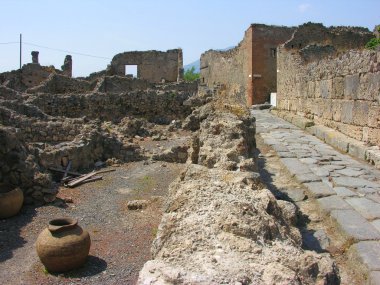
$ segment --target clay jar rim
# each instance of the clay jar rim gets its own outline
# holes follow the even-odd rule
[[[52,233],[58,233],[64,231],[68,229],[71,229],[77,226],[78,221],[76,219],[68,218],[57,218],[59,219],[54,219],[50,221],[49,220],[48,230]]]

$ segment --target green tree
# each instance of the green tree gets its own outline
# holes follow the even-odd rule
[[[194,81],[198,79],[199,79],[200,75],[199,73],[195,73],[195,67],[193,66],[184,73],[184,80],[187,81]]]
[[[380,47],[380,39],[376,38],[372,38],[365,46],[366,48],[371,49],[376,49],[379,45]]]

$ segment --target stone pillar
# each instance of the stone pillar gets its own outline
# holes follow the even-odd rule
[[[66,55],[64,62],[64,63],[61,67],[62,70],[64,75],[69,76],[67,77],[72,77],[72,56],[70,55]]]
[[[183,79],[184,74],[183,61],[183,54],[182,49],[178,49],[178,71],[177,82],[182,81]]]
[[[31,52],[32,58],[32,63],[35,64],[39,64],[39,60],[38,55],[39,57],[39,52],[37,51],[33,51]]]
[[[374,31],[374,33],[377,39],[380,39],[380,25],[376,25]]]

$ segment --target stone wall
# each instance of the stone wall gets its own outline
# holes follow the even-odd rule
[[[277,105],[278,109],[293,112],[313,120],[317,124],[321,124],[337,130],[355,139],[374,145],[380,145],[380,52],[361,49],[343,51],[345,40],[348,47],[363,47],[367,39],[373,37],[370,33],[355,30],[343,29],[347,34],[340,33],[341,38],[330,31],[317,26],[306,25],[305,29],[300,28],[301,36],[294,35],[293,39],[278,49],[278,84]],[[322,30],[323,37],[327,42],[318,43],[319,39],[303,41],[312,29]],[[326,36],[325,32],[331,34]]]
[[[103,93],[73,94],[55,95],[57,94],[39,94],[31,95],[27,102],[38,107],[47,114],[57,116],[63,116],[71,118],[79,118],[85,116],[90,119],[98,119],[116,122],[128,115],[135,115],[145,117],[152,121],[159,123],[169,123],[172,119],[184,118],[191,113],[191,107],[184,105],[184,102],[194,94],[190,92],[165,91],[149,89],[144,91],[135,91],[120,93]]]
[[[164,81],[169,82],[174,82],[182,79],[183,69],[182,49],[174,49],[164,52],[152,50],[153,51],[136,51],[120,53],[114,56],[107,70],[107,75],[114,75],[125,76],[125,65],[137,65],[137,78],[147,80],[148,82],[157,83]]]
[[[290,38],[294,30],[293,28],[274,26],[270,26],[259,24],[252,24],[246,31],[243,39],[238,46],[227,51],[218,51],[210,50],[201,55],[201,83],[205,84],[210,87],[218,85],[224,85],[229,101],[235,101],[235,103],[248,104],[248,105],[264,103],[268,100],[270,92],[276,91],[276,48],[278,44],[283,43]]]

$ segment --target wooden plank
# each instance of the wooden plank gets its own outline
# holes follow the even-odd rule
[[[68,164],[63,176],[62,180],[66,178],[67,175],[69,170],[70,170],[72,162],[73,161],[69,160]]]
[[[94,171],[88,174],[84,175],[83,175],[76,179],[72,181],[67,184],[68,187],[75,187],[75,186],[80,184],[83,181],[96,175],[97,173]]]
[[[117,170],[115,169],[109,169],[107,170],[102,170],[95,172],[98,174],[112,172]]]
[[[65,173],[65,170],[53,167],[50,167],[47,169],[58,172]],[[68,170],[67,174],[75,176],[81,176],[82,174],[77,172],[69,171]]]
[[[77,184],[73,187],[78,186],[85,183],[99,180],[102,180],[102,176],[94,176],[92,177],[91,177],[81,182],[79,182],[79,184]],[[65,182],[64,185],[65,187],[69,187],[68,184],[69,183],[73,180],[69,180]]]

